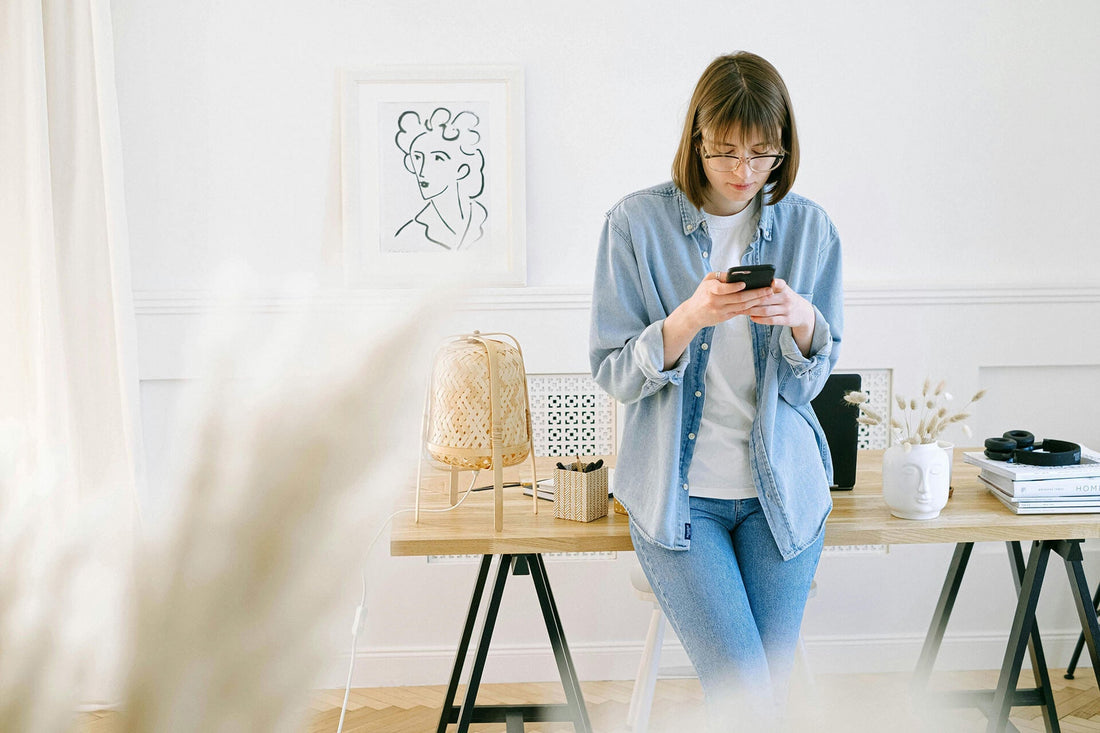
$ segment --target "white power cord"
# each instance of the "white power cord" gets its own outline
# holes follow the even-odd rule
[[[362,570],[362,589],[361,600],[356,609],[352,629],[352,641],[351,656],[337,733],[342,733],[349,698],[356,658],[358,637],[365,619],[366,611],[366,596],[367,588],[365,566]],[[476,470],[470,485],[457,503],[450,507],[443,509],[420,509],[419,511],[430,513],[442,513],[455,510],[464,502],[475,486],[480,470]],[[416,511],[416,508],[407,508],[396,511],[387,518],[367,547],[366,556],[369,557],[370,551],[393,519],[404,513]]]

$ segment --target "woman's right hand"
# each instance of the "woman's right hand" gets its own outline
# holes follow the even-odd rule
[[[682,311],[687,323],[693,325],[695,332],[705,327],[716,325],[739,315],[743,315],[761,300],[770,294],[770,288],[759,288],[746,291],[744,282],[725,283],[726,272],[709,272],[697,287],[692,296],[674,311]]]
[[[725,272],[710,272],[700,283],[690,298],[682,303],[666,318],[663,328],[665,369],[669,369],[680,357],[697,332],[705,327],[715,325],[745,313],[772,292],[769,287],[746,290],[743,282],[725,283]]]

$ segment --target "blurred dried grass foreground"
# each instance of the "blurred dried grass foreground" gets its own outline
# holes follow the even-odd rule
[[[288,316],[224,309],[212,315],[191,399],[173,451],[178,467],[167,501],[137,533],[132,552],[119,552],[111,527],[133,522],[133,512],[114,501],[67,512],[64,476],[49,476],[41,467],[24,471],[17,426],[0,426],[0,612],[0,730],[11,733],[73,730],[81,681],[103,668],[93,660],[113,657],[118,731],[300,731],[306,720],[309,696],[323,661],[347,650],[332,648],[330,630],[354,611],[339,603],[341,584],[356,576],[368,541],[392,510],[394,493],[414,472],[419,447],[416,439],[431,351],[439,340],[432,314],[443,312],[442,294],[430,300],[419,297],[366,318],[342,308],[306,308]]]

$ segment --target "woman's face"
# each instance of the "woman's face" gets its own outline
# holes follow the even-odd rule
[[[743,210],[764,187],[770,175],[771,171],[753,172],[743,159],[734,171],[726,172],[715,171],[704,158],[702,162],[708,185],[703,209],[708,213],[721,216],[736,214]],[[739,156],[743,158],[779,152],[765,142],[764,137],[758,133],[747,136],[736,126],[729,131],[727,136],[720,138],[703,129],[701,154]]]
[[[469,169],[455,143],[443,139],[441,132],[437,130],[428,132],[418,137],[411,146],[410,154],[413,170],[417,177],[421,195],[426,200],[439,195],[455,186],[458,181],[468,175]]]

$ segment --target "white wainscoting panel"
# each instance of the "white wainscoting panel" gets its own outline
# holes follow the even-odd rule
[[[1027,428],[1040,435],[1100,445],[1098,407],[1100,380],[1100,343],[1079,324],[1100,322],[1100,288],[1016,290],[993,288],[970,290],[848,288],[846,321],[838,371],[859,371],[875,404],[889,403],[892,392],[913,393],[928,378],[945,380],[958,401],[985,387],[989,393],[973,410],[974,441],[1013,428]],[[807,608],[803,632],[815,670],[851,672],[912,669],[950,558],[950,545],[851,548],[828,552],[817,571],[818,591]],[[477,566],[462,557],[430,564],[421,558],[390,558],[383,539],[367,562],[371,609],[360,645],[356,685],[435,684],[445,682]],[[586,411],[583,394],[589,394],[587,345],[589,288],[567,287],[485,290],[438,314],[450,333],[478,330],[511,332],[523,346],[527,370],[549,394],[581,399],[575,409]],[[629,583],[630,554],[552,565],[554,592],[582,679],[632,678],[648,626],[648,607],[637,600]],[[146,451],[151,486],[144,500],[157,516],[168,497],[160,485],[181,439],[169,424],[192,376],[187,365],[201,323],[216,307],[206,292],[136,292]],[[1012,583],[1002,545],[996,543],[974,555],[945,640],[941,668],[996,668],[1011,619]],[[488,679],[553,679],[554,667],[530,583],[514,577],[506,589]],[[1039,608],[1050,663],[1064,666],[1079,628],[1064,575],[1052,567]],[[324,296],[327,307],[339,314],[399,308],[400,295],[335,290]],[[278,319],[309,308],[309,300],[279,296],[258,296],[247,302],[264,319]],[[358,569],[349,568],[347,598],[349,623],[360,593]],[[337,687],[343,683],[347,658],[333,658],[329,675]],[[1099,557],[1088,545],[1085,569],[1091,585],[1096,583]],[[868,431],[860,434],[861,446],[882,448],[886,436]],[[670,638],[667,665],[687,663]],[[343,623],[331,636],[342,647],[347,631]],[[1014,314],[1013,334],[1004,329],[1006,308]],[[967,446],[960,432],[947,438]],[[563,420],[573,403],[561,402]],[[540,384],[542,377],[567,380]]]

